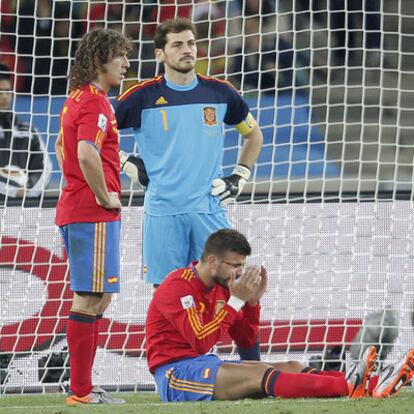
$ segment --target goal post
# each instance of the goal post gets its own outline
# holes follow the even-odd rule
[[[414,50],[412,46],[414,6],[410,0],[386,1],[233,0],[59,1],[51,2],[18,0],[1,3],[0,62],[9,66],[13,76],[12,118],[27,124],[23,131],[36,131],[51,161],[50,175],[39,196],[30,197],[30,181],[21,186],[24,198],[15,197],[9,159],[1,143],[9,136],[9,144],[16,147],[22,133],[0,125],[0,197],[0,393],[43,391],[61,388],[68,378],[68,362],[65,332],[71,297],[68,268],[60,234],[54,223],[54,205],[63,183],[54,152],[60,110],[67,92],[66,76],[77,42],[84,32],[99,25],[121,30],[132,38],[131,66],[121,90],[136,81],[152,77],[160,69],[154,60],[152,37],[157,23],[174,16],[191,17],[198,29],[198,72],[232,81],[246,99],[264,134],[264,146],[251,178],[237,204],[228,208],[231,223],[248,237],[254,250],[249,262],[265,265],[269,273],[269,288],[263,300],[259,338],[263,361],[295,359],[323,368],[344,369],[367,342],[379,343],[383,362],[393,361],[414,342],[413,313],[414,300],[413,159]],[[154,389],[154,382],[146,365],[144,324],[152,289],[141,280],[141,244],[142,192],[122,175],[123,205],[121,244],[121,293],[115,296],[103,319],[93,376],[94,383],[120,390]],[[233,127],[226,127],[223,160],[224,173],[233,170],[243,141]],[[239,357],[230,339],[224,336],[215,350],[230,360]],[[42,152],[29,147],[16,149],[26,155],[20,169],[30,171],[30,159]],[[121,148],[131,153],[135,149],[132,134],[122,131]]]

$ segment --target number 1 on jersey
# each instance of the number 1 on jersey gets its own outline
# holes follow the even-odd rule
[[[164,129],[166,131],[168,131],[168,123],[166,111],[167,110],[161,109],[160,110],[162,116]]]

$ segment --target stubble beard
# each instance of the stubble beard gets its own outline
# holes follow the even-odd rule
[[[215,276],[213,279],[214,283],[217,285],[219,285],[225,288],[228,288],[228,281],[226,280],[224,280],[218,276]]]
[[[187,74],[191,72],[195,69],[195,64],[193,65],[190,66],[192,67],[184,67],[184,68],[177,65],[169,65],[171,69],[182,74]]]

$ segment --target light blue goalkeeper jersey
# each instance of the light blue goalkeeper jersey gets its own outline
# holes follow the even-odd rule
[[[224,134],[223,125],[235,125],[245,120],[249,112],[249,108],[237,91],[229,82],[199,75],[190,85],[182,86],[172,84],[164,74],[131,87],[123,94],[118,97],[116,116],[119,129],[133,128],[140,155],[144,161],[150,181],[145,195],[144,210],[149,215],[169,215],[193,212],[200,213],[214,213],[222,211],[218,198],[210,194],[212,180],[222,176],[221,162],[222,158]]]

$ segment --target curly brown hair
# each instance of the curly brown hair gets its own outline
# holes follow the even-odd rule
[[[167,20],[160,24],[157,28],[154,36],[154,40],[155,48],[164,49],[167,42],[167,35],[170,33],[180,33],[184,31],[190,30],[193,34],[196,39],[197,35],[197,31],[193,23],[189,19],[185,18],[176,18]]]
[[[117,31],[110,29],[97,28],[87,33],[82,37],[75,54],[75,59],[69,75],[69,87],[70,91],[80,88],[89,83],[97,79],[99,71],[104,71],[104,65],[114,58],[121,56],[130,51],[132,47],[129,39]]]

